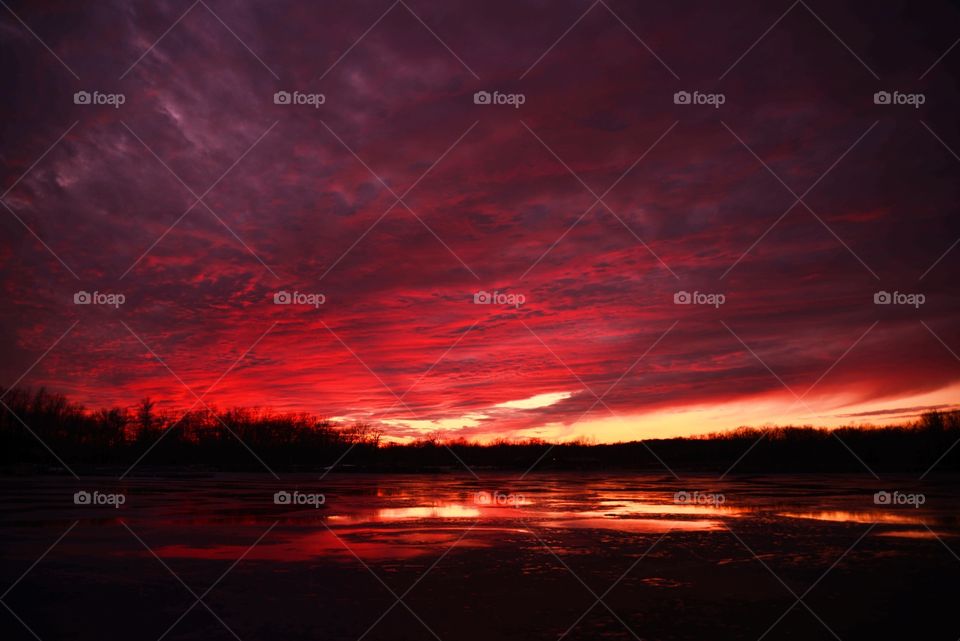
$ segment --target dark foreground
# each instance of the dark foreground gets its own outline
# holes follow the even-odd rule
[[[45,477],[1,480],[0,551],[0,637],[6,640],[223,639],[255,640],[358,639],[668,639],[957,639],[960,621],[955,615],[956,579],[960,574],[957,480],[913,481],[905,478],[857,476],[765,476],[716,482],[716,477],[576,474],[471,477],[354,475],[328,477],[227,475],[190,479],[82,480]],[[123,493],[123,506],[74,505],[75,491]],[[324,506],[274,504],[275,491],[306,494],[323,493]],[[900,492],[901,505],[875,504],[874,492]]]

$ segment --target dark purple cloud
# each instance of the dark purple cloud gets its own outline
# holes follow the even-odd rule
[[[770,421],[764,399],[808,393],[798,415],[820,420],[883,416],[884,409],[953,402],[960,373],[960,342],[956,288],[958,217],[957,49],[947,53],[960,31],[960,15],[948,4],[809,3],[776,7],[763,3],[524,3],[206,2],[12,4],[0,17],[4,79],[2,172],[7,210],[2,210],[4,385],[15,382],[75,321],[76,325],[21,382],[65,390],[89,405],[130,402],[147,394],[182,408],[194,400],[172,373],[216,405],[251,404],[386,421],[397,436],[436,426],[462,435],[574,432],[572,421],[652,415],[690,407],[744,405],[735,420]],[[121,308],[72,304],[77,290],[123,293]],[[874,305],[876,291],[924,294],[923,305]],[[275,291],[325,295],[323,306],[273,304]],[[677,291],[724,294],[721,306],[673,304]],[[922,106],[873,104],[877,91],[924,95]],[[565,392],[567,397],[537,409],[495,408],[510,401]],[[477,91],[524,95],[522,106],[474,104]],[[522,306],[472,304],[479,290],[525,297]],[[74,104],[81,91],[124,95],[121,106]],[[723,105],[674,104],[675,93],[723,94]],[[274,104],[274,93],[323,94],[323,104]]]

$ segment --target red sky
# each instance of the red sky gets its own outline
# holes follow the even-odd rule
[[[626,439],[773,423],[879,423],[957,401],[960,381],[957,268],[960,127],[957,122],[960,13],[947,3],[800,3],[456,2],[204,2],[11,2],[0,14],[4,88],[0,241],[3,354],[0,385],[48,385],[93,408],[152,396],[172,410],[195,403],[188,387],[216,407],[257,405],[381,423],[397,439],[441,430],[446,436]],[[73,304],[79,290],[124,294],[121,307]],[[922,106],[873,104],[877,90],[924,95]],[[73,104],[77,91],[124,94],[121,106]],[[324,94],[324,105],[273,104],[276,91]],[[277,291],[325,295],[323,306],[273,304]],[[724,94],[719,106],[673,104],[677,91]],[[476,91],[524,94],[523,105],[473,104]],[[925,296],[922,306],[873,304],[880,290]],[[724,295],[720,306],[673,304],[677,291]],[[473,304],[477,290],[523,297],[523,305]]]

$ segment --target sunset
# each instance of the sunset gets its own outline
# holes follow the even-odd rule
[[[0,482],[3,488],[0,618],[4,638],[467,639],[562,639],[957,638],[960,626],[937,613],[940,596],[929,588],[901,595],[911,581],[952,586],[960,569],[957,477],[960,467],[960,119],[960,10],[952,2],[732,2],[524,1],[0,0],[3,71],[1,201]],[[358,603],[377,590],[371,606],[341,605],[343,618],[318,623],[298,609],[309,593],[333,613],[336,581]],[[92,597],[124,606],[112,631],[70,627]],[[414,606],[403,599],[434,562],[478,581],[448,591],[426,579]],[[525,585],[491,599],[499,607],[528,604],[499,620],[480,616],[479,595],[515,581]],[[134,605],[123,592],[124,563],[150,569]],[[210,606],[203,591],[240,558],[235,584]],[[67,578],[91,571],[95,587],[41,596]],[[876,606],[864,586],[886,586],[883,598],[904,599],[903,612]],[[674,601],[707,613],[685,623],[663,618]],[[181,594],[167,596],[166,567],[193,576]],[[481,569],[480,554],[513,554],[524,562]],[[240,575],[286,601],[244,597]],[[633,563],[637,570],[607,600],[605,589]],[[553,583],[558,567],[584,604]],[[689,552],[706,564],[693,571],[682,559]],[[859,594],[839,606],[827,594]]]

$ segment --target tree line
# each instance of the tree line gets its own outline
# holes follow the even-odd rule
[[[263,470],[261,460],[276,470],[314,470],[337,463],[337,469],[393,472],[479,469],[600,470],[688,471],[722,472],[734,465],[737,472],[926,471],[933,466],[940,472],[960,470],[960,411],[927,412],[917,420],[884,427],[841,427],[833,429],[794,426],[739,429],[695,437],[598,444],[585,439],[555,444],[538,439],[516,440],[503,439],[484,444],[432,435],[404,444],[384,443],[382,431],[367,423],[340,424],[308,413],[281,413],[261,408],[193,409],[182,414],[159,410],[149,397],[129,408],[117,407],[90,410],[46,389],[0,389],[0,465],[4,471],[54,470],[61,466],[50,450],[71,467],[91,468],[127,466],[138,460],[142,470],[155,466],[204,466],[213,470]]]

